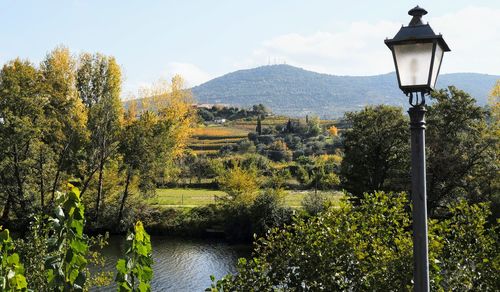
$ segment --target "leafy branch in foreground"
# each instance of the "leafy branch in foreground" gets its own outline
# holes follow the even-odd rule
[[[83,291],[86,278],[85,268],[87,264],[86,256],[88,251],[88,237],[82,232],[85,224],[84,211],[84,207],[80,199],[80,194],[79,189],[70,185],[70,191],[65,194],[59,194],[55,211],[55,218],[51,218],[49,222],[50,227],[53,232],[52,236],[48,239],[48,248],[49,252],[57,252],[53,255],[48,257],[45,262],[47,273],[47,279],[51,287],[57,291]]]
[[[151,291],[150,281],[152,280],[153,275],[152,264],[153,264],[151,243],[149,234],[144,229],[142,222],[138,221],[134,227],[134,231],[128,234],[127,239],[128,248],[124,259],[119,259],[116,268],[117,270],[116,281],[118,285],[118,291]]]
[[[14,245],[8,229],[0,231],[0,291],[27,291],[27,284],[26,279],[24,275],[24,268],[22,263],[20,262],[18,254],[14,252]]]

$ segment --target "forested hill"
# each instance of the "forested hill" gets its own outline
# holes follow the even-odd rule
[[[271,108],[273,112],[293,116],[302,116],[308,114],[314,114],[324,117],[334,117],[341,116],[344,112],[357,110],[368,104],[378,104],[407,105],[407,99],[398,88],[395,73],[371,76],[338,76],[318,73],[287,65],[272,65],[233,72],[211,80],[192,89],[195,99],[201,103],[219,103],[243,106],[248,106],[261,103]],[[455,73],[439,75],[438,87],[453,85],[469,93],[478,100],[480,104],[486,104],[488,94],[500,76],[471,73]]]

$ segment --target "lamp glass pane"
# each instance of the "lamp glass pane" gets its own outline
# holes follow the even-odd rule
[[[433,43],[418,43],[416,44],[411,44],[395,45],[394,49],[401,85],[404,86],[427,85],[429,80],[430,66],[432,55]]]
[[[443,55],[443,51],[440,45],[438,43],[436,46],[436,50],[435,54],[433,67],[431,81],[431,87],[434,88],[437,80],[438,70],[439,70]]]

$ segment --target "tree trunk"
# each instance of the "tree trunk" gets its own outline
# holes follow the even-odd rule
[[[1,221],[2,223],[6,223],[8,220],[12,202],[12,195],[9,191],[8,195],[2,214]]]
[[[97,195],[95,217],[95,223],[98,224],[99,216],[100,203],[102,194],[103,175],[104,161],[103,159],[102,159],[99,166],[99,171],[98,186]]]
[[[71,139],[66,145],[63,150],[59,158],[58,164],[55,176],[52,187],[51,194],[51,202],[55,201],[54,200],[55,194],[59,180],[61,171],[62,171],[62,166],[64,159],[66,155],[66,152],[69,147]]]
[[[121,202],[118,216],[117,221],[117,227],[119,226],[123,216],[123,211],[126,200],[129,194],[128,190],[131,177],[131,172],[129,169],[127,172],[127,175],[125,187],[123,195]]]
[[[43,156],[40,152],[39,166],[40,170],[40,199],[41,207],[42,211],[44,207],[44,195],[45,197],[44,187],[43,168]]]
[[[23,182],[21,176],[19,157],[17,145],[14,145],[14,174],[16,179],[17,185],[17,193],[18,199],[21,204],[21,208],[25,211],[26,207],[23,196],[24,194],[23,186]]]

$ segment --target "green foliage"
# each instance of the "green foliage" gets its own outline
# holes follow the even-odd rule
[[[309,215],[313,215],[314,216],[322,212],[328,208],[328,200],[327,196],[321,193],[315,192],[309,192],[309,193],[305,195],[301,203],[304,209]]]
[[[257,171],[254,167],[248,169],[244,169],[237,165],[234,168],[226,170],[221,174],[219,176],[218,181],[221,188],[224,191],[230,196],[232,200],[238,204],[251,204],[254,200],[258,192],[260,181]]]
[[[25,276],[25,272],[23,264],[20,262],[20,258],[18,254],[14,252],[15,248],[13,242],[8,229],[0,230],[0,291],[27,291],[27,284]]]
[[[47,291],[51,290],[47,280],[47,272],[45,266],[45,260],[49,257],[48,244],[49,232],[46,218],[41,216],[35,216],[29,227],[29,229],[23,237],[16,240],[15,245],[16,245],[16,249],[19,253],[21,260],[24,263],[26,272],[25,275],[30,287],[35,287],[40,291]],[[59,253],[59,251],[55,251],[49,254],[52,255]]]
[[[409,177],[409,140],[408,122],[400,108],[389,106],[382,105],[378,106],[369,106],[358,112],[347,113],[345,117],[347,121],[352,126],[343,135],[344,156],[341,167],[342,186],[356,197],[362,198],[364,192],[370,192],[378,190],[393,191],[403,191],[408,189]]]
[[[130,232],[127,237],[127,241],[128,247],[124,259],[119,259],[116,268],[117,270],[116,281],[118,285],[118,291],[151,291],[150,282],[153,276],[152,264],[153,264],[151,244],[149,235],[144,229],[142,222],[139,221],[135,224],[133,232]]]
[[[435,257],[433,265],[432,263],[434,287],[439,287],[447,291],[451,290],[458,291],[492,291],[499,286],[500,261],[499,222],[492,225],[487,222],[490,211],[487,204],[483,203],[470,205],[464,200],[452,203],[449,207],[450,217],[441,221],[433,221],[430,225],[430,246],[431,257]]]
[[[42,127],[44,122],[43,109],[45,102],[40,83],[40,73],[30,62],[17,59],[4,65],[0,73],[0,116],[3,120],[0,124],[0,169],[1,183],[0,192],[4,206],[1,218],[4,222],[8,221],[11,215],[10,210],[14,211],[20,219],[34,208],[27,193],[36,191],[36,184],[31,183],[31,175],[35,169],[37,153],[40,145]]]
[[[484,108],[477,105],[475,99],[465,92],[451,86],[446,90],[435,91],[432,95],[433,103],[428,107],[426,136],[427,162],[427,187],[429,209],[434,216],[441,216],[446,205],[459,199],[465,199],[472,203],[483,202],[493,202],[496,206],[500,205],[500,199],[498,195],[500,191],[500,167],[498,160],[500,138],[494,124],[487,125],[487,113]]]
[[[249,260],[240,260],[237,274],[227,276],[213,283],[207,291],[270,291],[274,290],[299,291],[309,290],[340,291],[407,291],[412,289],[412,247],[411,224],[407,196],[403,194],[377,192],[365,195],[357,207],[345,201],[339,208],[329,210],[319,216],[308,219],[296,219],[293,225],[273,229],[266,237],[258,240],[253,254],[254,258]],[[431,290],[444,291],[468,290],[475,291],[493,291],[498,287],[499,259],[498,223],[489,228],[486,219],[488,213],[485,205],[469,205],[465,201],[449,206],[450,218],[439,222],[433,220],[430,225],[430,236],[429,240],[431,271]]]
[[[55,255],[50,255],[45,261],[45,267],[47,271],[47,280],[52,289],[58,291],[83,291],[87,276],[85,272],[85,268],[87,264],[88,240],[87,236],[83,234],[83,229],[85,224],[84,209],[82,202],[80,200],[80,193],[78,188],[69,185],[70,191],[64,194],[60,193],[57,199],[57,205],[55,208],[55,218],[50,219],[49,227],[53,233],[48,242],[48,252],[56,252]]]

